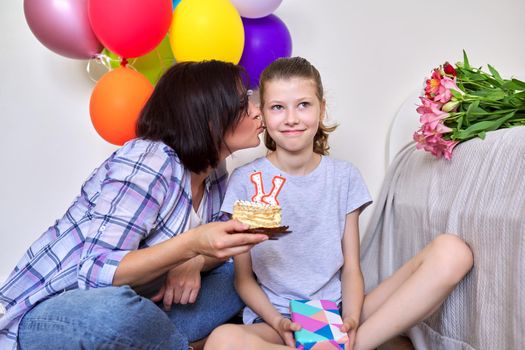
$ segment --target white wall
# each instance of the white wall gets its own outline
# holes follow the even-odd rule
[[[374,197],[378,194],[384,174],[385,142],[391,118],[407,96],[422,84],[423,77],[434,67],[446,60],[455,61],[461,59],[461,49],[466,49],[473,65],[492,64],[505,76],[512,74],[525,76],[525,47],[523,40],[525,33],[525,2],[521,0],[444,0],[440,1],[408,0],[403,1],[285,0],[276,12],[291,31],[294,47],[293,54],[304,56],[313,62],[321,72],[326,89],[330,116],[341,125],[331,139],[332,156],[353,161],[361,170]],[[43,47],[31,33],[23,16],[23,1],[3,1],[0,7],[0,78],[0,129],[2,133],[0,140],[0,281],[5,278],[27,246],[62,214],[77,194],[79,187],[89,172],[116,148],[104,142],[92,128],[88,110],[89,98],[93,85],[86,73],[86,62],[62,58]],[[366,210],[363,222],[363,227],[372,211]]]

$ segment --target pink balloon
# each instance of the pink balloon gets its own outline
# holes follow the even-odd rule
[[[103,48],[101,44],[93,32],[88,18],[87,5],[87,0],[24,0],[24,11],[27,23],[33,33],[41,43],[49,49],[63,56],[76,59],[88,59],[93,57],[99,53]]]
[[[245,18],[259,18],[264,17],[271,14],[278,8],[282,1],[283,0],[231,0],[231,2],[236,8],[241,16]]]

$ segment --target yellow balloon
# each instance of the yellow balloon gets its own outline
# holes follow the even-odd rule
[[[176,61],[197,61],[213,59],[220,60],[237,64],[241,58],[244,46],[244,30],[241,18],[236,9],[229,0],[182,0],[174,10],[170,31],[170,38],[171,48]]]

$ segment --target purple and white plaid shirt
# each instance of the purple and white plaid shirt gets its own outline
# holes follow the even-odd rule
[[[190,172],[184,168],[174,151],[164,143],[136,139],[127,143],[107,159],[99,168],[95,170],[81,188],[81,193],[65,214],[36,241],[30,247],[0,289],[0,303],[6,308],[6,314],[0,318],[0,349],[16,349],[19,323],[24,314],[39,302],[64,291],[79,288],[84,289],[110,286],[118,264],[128,252],[160,243],[182,232],[186,226],[192,205]],[[220,166],[206,180],[206,201],[202,217],[204,222],[218,221],[228,173]]]

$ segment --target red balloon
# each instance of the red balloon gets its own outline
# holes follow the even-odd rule
[[[167,34],[172,18],[172,0],[88,0],[88,14],[92,29],[102,44],[111,51],[122,57],[127,58],[139,57],[154,49]]]

